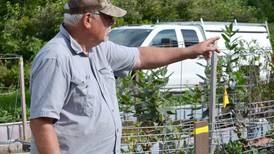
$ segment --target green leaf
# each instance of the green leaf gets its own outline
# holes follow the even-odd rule
[[[205,67],[207,67],[207,65],[205,65],[199,62],[195,62],[199,65]]]
[[[238,44],[232,44],[231,46],[231,50],[235,49],[236,48]]]
[[[168,111],[167,110],[167,114],[174,115],[175,113],[176,112]]]
[[[203,82],[207,81],[207,78],[204,77],[199,74],[196,74],[197,76],[203,80],[205,81]]]
[[[226,42],[230,42],[230,40],[226,35],[222,34],[221,34],[223,38],[225,41]]]

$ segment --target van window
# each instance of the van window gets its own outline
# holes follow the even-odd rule
[[[193,30],[186,30],[182,29],[181,31],[183,36],[185,47],[188,47],[199,43],[199,40],[197,35],[195,31]]]
[[[164,47],[178,47],[178,44],[175,30],[173,29],[169,29],[171,30],[165,30],[161,31],[155,36],[150,44],[151,46]]]
[[[141,45],[145,39],[149,34],[152,30],[150,29],[113,29],[109,34],[109,40],[115,43],[129,47],[137,47],[141,46]]]

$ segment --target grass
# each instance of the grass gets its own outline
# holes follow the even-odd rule
[[[14,92],[3,95],[0,96],[0,123],[13,122],[17,122],[21,120],[21,100],[19,92],[16,91]],[[27,112],[27,117],[29,117],[29,109],[30,95],[28,90],[26,93]]]

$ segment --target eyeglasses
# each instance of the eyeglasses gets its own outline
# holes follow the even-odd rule
[[[98,11],[94,11],[93,13],[92,11],[92,14],[101,16],[102,17],[107,21],[110,22],[111,26],[115,21],[114,18],[112,16],[102,13]]]
[[[95,12],[91,12],[92,14],[97,15],[99,15],[103,14],[97,11],[93,11]]]

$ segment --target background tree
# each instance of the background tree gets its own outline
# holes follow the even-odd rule
[[[253,22],[257,21],[256,17],[255,16],[256,12],[256,8],[252,6],[248,6],[247,0],[196,0],[191,0],[188,7],[187,8],[191,15],[190,19],[193,20],[198,20],[201,18],[205,19],[203,20],[225,21],[232,21],[235,19],[242,22]]]
[[[0,37],[0,49],[1,53],[10,53],[22,55],[26,61],[31,61],[34,56],[39,50],[43,44],[49,40],[58,30],[59,24],[62,19],[62,10],[65,0],[46,1],[38,0],[35,1],[27,0],[25,1],[9,1],[1,2],[1,12],[0,12],[2,16],[0,26],[1,30]]]
[[[118,20],[118,24],[116,25],[123,24],[139,24],[150,23],[154,23],[158,21],[173,21],[179,19],[187,19],[188,14],[186,13],[186,9],[188,1],[174,0],[123,0],[125,1],[118,0],[114,0],[114,3],[128,11],[127,15],[122,19],[120,17]]]
[[[248,5],[256,7],[257,11],[256,19],[257,17],[257,19],[266,20],[269,22],[274,22],[274,1],[272,0],[248,0]]]

